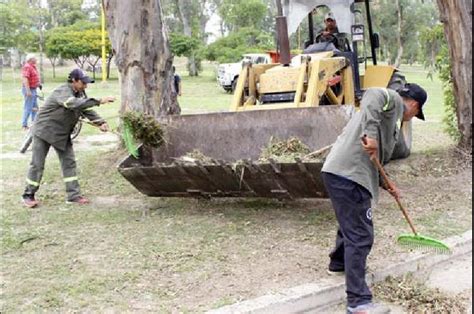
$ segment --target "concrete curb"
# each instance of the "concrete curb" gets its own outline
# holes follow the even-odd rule
[[[209,314],[259,313],[298,313],[311,311],[320,312],[324,312],[324,308],[344,302],[345,298],[345,286],[343,278],[324,280],[318,283],[302,285],[279,292],[215,309],[207,312]],[[418,271],[424,272],[436,265],[441,264],[462,255],[472,252],[472,229],[459,236],[455,236],[444,240],[452,249],[453,253],[450,255],[439,255],[431,253],[425,253],[415,252],[404,262],[389,266],[385,269],[367,275],[367,280],[369,284],[385,280],[389,276],[397,276]]]

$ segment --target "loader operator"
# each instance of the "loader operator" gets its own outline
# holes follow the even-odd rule
[[[35,198],[35,194],[38,190],[43,173],[46,156],[51,146],[55,149],[60,161],[67,194],[67,203],[86,204],[90,202],[81,194],[76,171],[76,164],[74,152],[70,135],[80,117],[84,116],[105,133],[109,128],[107,124],[91,107],[112,102],[116,99],[110,96],[99,99],[89,98],[84,94],[88,83],[95,82],[80,69],[76,69],[69,73],[68,83],[57,87],[47,99],[41,108],[33,127],[33,146],[32,158],[26,180],[26,187],[22,196],[23,202],[28,208],[36,207],[39,203]]]
[[[325,15],[324,21],[325,25],[324,30],[317,35],[315,39],[315,43],[319,43],[328,42],[333,43],[336,48],[341,51],[351,51],[350,45],[345,33],[340,33],[338,29],[336,21],[334,15],[330,12]]]
[[[322,168],[322,178],[332,203],[339,226],[337,234],[335,247],[329,255],[330,259],[328,274],[345,274],[348,313],[371,313],[382,310],[383,306],[372,304],[372,295],[365,280],[366,272],[366,261],[374,240],[372,217],[371,200],[378,201],[379,173],[369,158],[374,154],[384,164],[390,161],[398,136],[399,129],[398,125],[400,120],[410,121],[414,116],[424,121],[423,106],[427,98],[426,90],[415,84],[407,84],[397,91],[383,88],[371,88],[366,91],[361,101],[360,111],[353,116],[335,143]],[[400,196],[400,191],[390,182],[388,190],[393,196]],[[360,140],[364,135],[366,140],[365,144]]]

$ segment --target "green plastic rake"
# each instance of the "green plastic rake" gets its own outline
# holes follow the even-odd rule
[[[125,122],[123,125],[123,133],[122,137],[126,148],[130,155],[137,159],[139,157],[138,148],[138,147],[134,139],[133,131],[129,123]]]
[[[410,227],[413,233],[414,234],[401,234],[396,241],[400,244],[419,249],[425,249],[439,253],[446,254],[452,253],[451,252],[450,248],[443,242],[439,240],[418,234],[411,219],[408,214],[407,210],[405,208],[401,203],[398,197],[394,197],[398,205]],[[389,187],[389,180],[380,162],[377,157],[373,156],[371,159],[372,161],[378,169],[384,180],[384,182],[387,188]]]

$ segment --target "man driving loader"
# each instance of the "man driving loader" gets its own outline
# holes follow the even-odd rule
[[[322,178],[334,208],[339,226],[337,233],[336,244],[330,255],[328,274],[345,274],[348,313],[373,313],[377,307],[372,304],[372,295],[365,280],[366,272],[366,261],[374,240],[374,233],[372,219],[371,199],[378,200],[379,174],[371,160],[372,156],[378,157],[383,164],[387,163],[392,159],[399,132],[398,125],[399,121],[410,121],[414,116],[424,121],[423,106],[427,98],[426,90],[415,84],[407,84],[397,91],[383,88],[371,88],[366,91],[361,101],[360,111],[353,116],[335,143],[322,168]],[[393,195],[399,197],[400,192],[391,182],[388,191]]]
[[[315,43],[319,43],[328,42],[333,43],[335,47],[341,51],[351,51],[349,41],[344,33],[340,33],[333,13],[329,12],[325,16],[324,22],[325,26],[324,30],[317,35],[315,39]]]

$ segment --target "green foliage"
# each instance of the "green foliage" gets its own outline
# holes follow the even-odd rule
[[[211,61],[218,61],[219,63],[236,62],[240,60],[243,53],[260,52],[274,48],[273,47],[273,37],[268,33],[262,32],[256,29],[248,28],[244,28],[232,33],[229,36],[218,39],[217,41],[209,45],[204,52],[204,57]]]
[[[422,30],[420,35],[421,51],[421,59],[425,68],[429,69],[428,75],[431,79],[435,71],[437,71],[436,63],[437,56],[439,55],[442,48],[446,49],[447,48],[442,24],[439,24],[432,28],[426,28]]]
[[[94,57],[99,58],[102,52],[101,43],[101,32],[100,28],[97,24],[80,22],[81,23],[66,27],[62,27],[54,28],[46,34],[46,40],[45,51],[47,56],[51,58],[61,56],[62,58],[74,60],[81,68],[88,57]],[[111,49],[111,44],[107,35],[106,37],[106,54],[110,53]]]
[[[439,24],[432,28],[427,28],[421,33],[420,38],[422,46],[422,54],[425,67],[429,69],[428,76],[432,76],[434,72],[438,72],[439,76],[443,83],[444,105],[445,114],[443,118],[443,122],[445,125],[445,132],[450,135],[451,138],[458,143],[461,139],[461,134],[458,128],[458,123],[456,111],[456,104],[454,96],[453,86],[449,53],[447,42],[445,38],[443,24]]]
[[[238,30],[242,28],[248,28],[261,29],[267,12],[267,7],[262,0],[223,0],[218,10],[220,15],[228,29],[232,31]]]
[[[33,25],[32,22],[25,13],[20,3],[12,1],[13,2],[0,2],[0,53],[3,53],[7,48],[18,47],[23,42],[21,37],[25,37],[25,34],[30,32]]]
[[[48,4],[51,15],[51,23],[53,27],[64,26],[68,26],[87,19],[86,13],[81,10],[81,8],[83,1],[81,0],[56,0],[52,1],[48,1]]]
[[[178,33],[170,33],[170,44],[172,53],[176,56],[184,56],[188,57],[197,51],[202,45],[201,41],[195,37],[191,37]]]
[[[408,63],[412,63],[416,61],[420,61],[420,52],[419,37],[424,28],[433,28],[439,20],[438,13],[435,3],[431,0],[419,1],[421,0],[400,0],[402,21],[401,32],[401,38],[404,47],[403,60]],[[372,6],[372,13],[374,30],[380,34],[382,59],[390,63],[394,63],[399,49],[396,33],[398,28],[398,10],[395,2],[391,0],[381,0]]]
[[[456,111],[456,104],[454,96],[453,86],[452,82],[446,83],[445,81],[444,86],[444,97],[445,115],[443,119],[445,126],[445,130],[457,144],[461,139],[462,134],[460,132],[458,128],[458,121]]]

